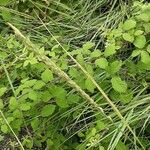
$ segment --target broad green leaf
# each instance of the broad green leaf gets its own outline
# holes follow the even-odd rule
[[[5,10],[2,10],[2,16],[3,18],[6,22],[11,20],[12,17],[11,16],[10,12]]]
[[[134,41],[134,37],[128,33],[124,33],[123,36],[123,38],[124,40],[132,43]]]
[[[18,101],[14,98],[16,97],[11,97],[9,103],[9,109],[12,110],[16,109],[18,106]]]
[[[87,49],[84,49],[84,47],[81,51],[83,55],[90,55],[91,51]]]
[[[39,128],[40,120],[37,118],[33,119],[31,122],[31,126],[34,131],[38,129]]]
[[[120,93],[115,91],[115,90],[112,89],[109,94],[110,98],[114,101],[116,102],[120,101]]]
[[[76,58],[78,62],[82,65],[84,65],[85,62],[84,61],[83,55],[82,54],[78,54]]]
[[[42,80],[47,83],[48,82],[52,80],[53,80],[53,75],[52,71],[51,71],[48,69],[46,69],[41,75]]]
[[[72,77],[76,78],[77,77],[79,73],[77,69],[73,67],[71,67],[69,71],[69,75]]]
[[[8,127],[5,123],[4,125],[1,125],[1,131],[6,134],[8,131]]]
[[[38,93],[35,91],[33,90],[28,93],[28,98],[35,101],[38,99]]]
[[[140,35],[136,37],[134,42],[133,43],[136,47],[141,49],[142,47],[143,49],[146,43],[146,39],[144,35]]]
[[[134,50],[131,55],[132,57],[136,57],[141,54],[141,50]]]
[[[144,51],[142,51],[141,54],[141,61],[146,64],[150,63],[150,57],[148,52]]]
[[[148,45],[147,48],[147,52],[150,53],[150,45]]]
[[[83,47],[84,50],[88,50],[95,46],[95,44],[91,42],[88,42],[84,44]]]
[[[54,113],[56,106],[52,104],[47,104],[49,105],[44,106],[41,111],[41,116],[44,117],[50,116]]]
[[[14,121],[15,118],[13,117],[8,117],[6,118],[9,124],[13,121]]]
[[[101,56],[102,54],[100,50],[97,50],[93,51],[90,55],[91,58],[95,58]]]
[[[4,106],[3,101],[4,100],[0,99],[0,110],[3,109]]]
[[[124,104],[126,104],[130,102],[133,98],[133,93],[130,91],[125,92],[127,93],[121,93],[119,96],[120,101]]]
[[[125,144],[122,142],[120,140],[116,146],[116,150],[129,150]]]
[[[10,0],[0,0],[0,5],[4,5],[4,6],[8,4]]]
[[[23,64],[23,67],[25,67],[31,62],[29,60],[25,60]]]
[[[144,23],[144,25],[143,25],[146,33],[149,33],[150,31],[150,23]]]
[[[138,14],[137,19],[141,21],[148,22],[150,21],[150,17],[147,13],[143,13],[139,15]]]
[[[113,77],[111,80],[112,86],[114,90],[120,93],[122,93],[126,92],[127,88],[127,83],[121,79],[122,78],[115,76],[117,77]]]
[[[95,62],[95,64],[99,67],[103,69],[106,69],[107,65],[108,67],[108,62],[106,58],[99,58],[101,59],[97,59]]]
[[[22,116],[22,115],[20,111],[21,110],[15,109],[13,112],[13,117],[16,118],[21,118]]]
[[[6,87],[1,87],[0,90],[0,97],[3,96],[7,89]]]
[[[142,35],[144,31],[140,30],[136,30],[134,34],[136,36]]]
[[[30,64],[37,64],[38,63],[37,59],[33,57],[34,58],[32,58],[29,60]]]
[[[63,70],[67,70],[68,68],[68,62],[66,61],[62,61],[61,64],[61,69]]]
[[[85,86],[88,91],[92,93],[94,92],[95,86],[93,83],[90,79],[86,79],[85,82]]]
[[[116,48],[114,44],[111,44],[107,46],[104,52],[105,57],[111,56],[112,55],[116,53]]]
[[[71,104],[79,102],[80,98],[77,94],[69,94],[69,96],[67,97],[67,101],[70,105]]]
[[[92,93],[94,92],[95,86],[93,83],[90,79],[86,79],[85,82],[85,86],[88,91]]]
[[[30,87],[34,86],[37,81],[38,80],[35,79],[31,80],[27,80],[21,83],[25,83],[22,85],[25,87]]]
[[[96,128],[99,132],[100,131],[106,128],[106,127],[105,123],[101,120],[97,120],[99,121],[96,121]]]
[[[46,150],[47,150],[54,145],[54,143],[51,139],[47,139],[46,141],[47,145]]]
[[[19,118],[20,119],[15,119],[12,123],[11,121],[11,126],[12,128],[17,130],[18,131],[22,130],[21,129],[21,125],[23,124],[23,120]]]
[[[65,100],[66,98],[67,92],[63,87],[57,86],[53,86],[49,88],[50,93],[54,96],[52,97],[58,98],[56,99],[61,99]]]
[[[92,128],[87,132],[86,137],[88,139],[96,135],[96,128]]]
[[[36,90],[40,89],[45,86],[45,83],[41,80],[39,80],[34,84],[33,89],[37,89]]]
[[[27,102],[20,104],[20,110],[25,111],[27,111],[31,109],[31,103]]]
[[[91,75],[95,74],[94,73],[93,66],[89,64],[85,64],[86,71]],[[78,72],[78,74],[79,74],[79,73]]]
[[[120,28],[116,29],[113,29],[112,32],[113,36],[116,37],[120,37],[122,34],[122,29],[118,29]]]
[[[125,30],[129,30],[135,28],[136,26],[136,21],[132,19],[128,19],[130,20],[125,21],[123,25],[123,29]]]
[[[52,96],[49,91],[45,91],[43,92],[41,97],[42,101],[47,102],[52,98]]]
[[[2,59],[6,59],[8,55],[6,52],[0,51],[0,58]]]
[[[105,150],[105,148],[103,146],[99,146],[99,150]]]
[[[122,61],[119,61],[117,60],[111,63],[110,64],[108,68],[107,67],[108,73],[109,71],[112,75],[113,74],[117,73],[120,69],[122,65]]]
[[[66,108],[69,107],[67,100],[68,99],[56,98],[56,100],[55,100],[57,105],[62,108]]]
[[[33,145],[33,140],[32,139],[24,138],[22,142],[22,144],[26,146],[26,148],[31,149],[32,149]]]

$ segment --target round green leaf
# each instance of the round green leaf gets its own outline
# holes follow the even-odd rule
[[[8,4],[10,0],[0,0],[0,5],[7,5]]]
[[[54,113],[55,109],[56,106],[52,104],[51,104],[44,106],[41,111],[41,116],[44,117],[50,116]]]
[[[53,73],[48,69],[47,69],[42,73],[41,77],[43,81],[47,83],[48,82],[52,80],[53,78]]]
[[[132,43],[134,41],[134,37],[132,36],[128,33],[124,33],[123,36],[123,38],[124,40]]]
[[[5,87],[1,87],[0,90],[0,96],[1,96],[6,92],[7,88]]]
[[[1,125],[1,130],[3,133],[7,133],[8,131],[8,127],[5,123],[4,125]]]
[[[138,14],[137,19],[141,21],[148,22],[150,21],[150,17],[147,13],[143,13],[139,15]]]
[[[37,89],[36,90],[40,89],[45,86],[45,83],[41,80],[39,80],[34,84],[33,89]]]
[[[121,79],[122,78],[115,76],[117,77],[113,77],[111,80],[112,86],[115,91],[122,93],[126,92],[127,88],[127,83]]]
[[[110,64],[108,68],[107,69],[108,73],[113,74],[117,73],[120,69],[122,65],[122,61],[119,61],[117,60],[111,63]]]
[[[16,97],[11,97],[9,103],[9,109],[12,110],[16,109],[18,106],[18,101],[14,98]]]
[[[95,86],[93,83],[90,79],[86,79],[85,82],[85,86],[88,91],[92,93],[94,92]]]
[[[135,28],[136,26],[136,21],[132,19],[128,19],[130,20],[125,21],[123,25],[123,29],[125,30],[129,30]]]
[[[10,21],[12,17],[11,16],[10,12],[5,10],[2,10],[2,16],[5,21]]]
[[[147,48],[147,52],[150,53],[150,45],[148,45]]]
[[[28,98],[30,98],[32,100],[37,100],[38,98],[38,93],[37,92],[33,90],[34,91],[32,91],[28,93]]]
[[[142,47],[143,49],[146,43],[146,39],[144,35],[140,35],[136,37],[134,42],[133,43],[136,47],[141,49]]]
[[[141,54],[141,61],[146,64],[150,63],[150,57],[148,52],[144,51],[142,51]]]
[[[96,65],[101,68],[104,69],[108,66],[108,62],[107,59],[103,58],[99,58],[101,59],[97,59],[95,62]]]
[[[142,35],[144,31],[140,30],[136,30],[134,34],[136,36]]]
[[[88,42],[84,44],[83,47],[84,50],[88,50],[95,46],[95,44],[91,42]]]
[[[94,51],[89,55],[93,58],[95,58],[101,56],[101,54],[102,54],[100,50],[96,50]]]
[[[57,105],[62,108],[66,108],[69,107],[68,102],[67,104],[67,99],[60,98],[56,98],[56,100],[55,100]]]
[[[27,102],[26,103],[20,104],[20,109],[23,111],[27,111],[31,109],[31,103]]]
[[[116,53],[116,48],[114,44],[111,44],[107,46],[104,52],[105,57],[111,56],[112,55]]]
[[[141,50],[134,50],[131,55],[132,57],[136,57],[141,54]]]
[[[146,33],[149,33],[150,31],[150,23],[144,23],[144,25],[143,25]]]

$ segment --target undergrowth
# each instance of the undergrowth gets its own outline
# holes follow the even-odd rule
[[[68,150],[74,149],[77,150],[133,150],[150,149],[149,126],[149,115],[150,65],[150,4],[148,3],[125,1],[90,1],[86,0],[74,1],[41,1],[23,0],[17,1],[2,0],[0,3],[1,16],[0,57],[1,64],[0,69],[0,130],[0,149],[11,148],[11,149]]]

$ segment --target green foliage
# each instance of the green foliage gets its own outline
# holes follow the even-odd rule
[[[25,149],[68,150],[75,150],[96,149],[103,150],[107,149],[111,141],[115,141],[116,150],[128,150],[131,148],[141,149],[140,145],[134,136],[126,130],[122,130],[122,126],[127,126],[120,121],[113,110],[99,91],[91,79],[84,74],[79,65],[74,62],[67,54],[71,55],[92,77],[114,104],[122,114],[126,122],[134,131],[146,149],[149,149],[149,125],[148,121],[149,111],[149,92],[150,70],[150,12],[150,5],[145,5],[141,3],[134,3],[133,9],[130,13],[130,17],[123,22],[117,18],[119,23],[112,23],[111,12],[105,18],[106,12],[100,19],[99,7],[105,6],[102,1],[93,2],[85,1],[55,1],[51,2],[38,0],[32,1],[5,1],[1,0],[0,4],[8,8],[14,8],[14,11],[1,10],[1,17],[3,22],[10,22],[14,25],[26,36],[34,43],[37,49],[34,54],[32,45],[26,45],[26,41],[21,42],[15,36],[11,35],[12,31],[6,25],[2,29],[0,40],[0,58],[2,62],[0,66],[0,108],[6,119],[6,121],[1,115],[0,120],[1,134],[4,138],[0,137],[0,143],[11,143],[8,147],[19,149],[18,143],[15,141],[14,136],[10,129],[10,126],[21,142]],[[52,69],[47,66],[50,62],[44,63],[45,55],[58,66]],[[93,107],[89,104],[88,97],[83,96],[84,91],[95,102]],[[116,6],[116,3],[112,1],[117,16],[116,10],[124,7]],[[46,26],[41,23],[37,15],[39,15],[43,22],[50,22]],[[50,37],[47,30],[53,33],[54,37]],[[107,29],[107,21],[111,29]],[[78,86],[70,86],[75,82]],[[60,72],[61,68],[65,73]],[[14,144],[17,147],[9,146]],[[66,74],[71,78],[69,80]],[[108,20],[103,24],[105,19]],[[118,140],[114,140],[117,136]],[[82,11],[78,12],[79,11],[82,7]]]
[[[112,55],[116,53],[116,48],[114,44],[111,44],[107,46],[105,50],[104,55],[107,57]]]
[[[99,67],[103,69],[106,69],[107,65],[108,67],[108,63],[107,59],[103,58],[99,58],[101,59],[97,59],[95,62],[95,64]]]
[[[90,79],[86,79],[85,82],[85,86],[88,91],[92,93],[94,92],[95,86],[93,83]]]
[[[130,20],[125,21],[123,27],[124,30],[128,30],[132,29],[136,27],[136,21],[132,19],[128,19]]]
[[[132,36],[128,33],[124,33],[123,36],[123,38],[124,40],[132,43],[134,40],[134,36]]]
[[[136,47],[141,49],[142,47],[143,49],[146,43],[146,39],[144,35],[140,35],[136,37],[134,43],[133,43]]]
[[[53,73],[48,69],[46,69],[41,75],[42,80],[47,83],[48,82],[52,80],[53,78]]]
[[[50,104],[45,106],[44,106],[41,111],[41,116],[43,117],[47,117],[53,114],[55,110],[55,107],[57,106]]]
[[[1,87],[0,90],[0,96],[1,96],[6,92],[7,88],[5,87]]]
[[[10,0],[1,0],[0,3],[0,5],[7,5],[8,4]]]
[[[127,89],[127,83],[124,81],[119,77],[113,77],[111,80],[112,86],[114,90],[121,93],[125,93]]]

